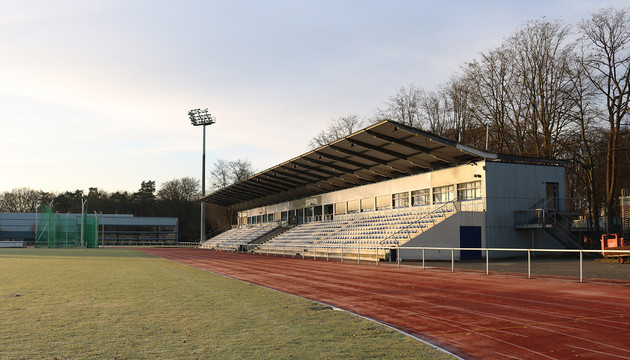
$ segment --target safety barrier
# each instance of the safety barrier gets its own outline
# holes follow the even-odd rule
[[[455,272],[455,251],[479,251],[484,254],[486,275],[489,275],[490,253],[498,252],[523,253],[527,258],[527,272],[528,278],[532,279],[532,254],[537,253],[573,254],[579,255],[579,267],[576,271],[579,276],[579,282],[583,282],[584,276],[584,253],[592,253],[598,255],[602,254],[601,250],[544,249],[495,248],[467,248],[445,247],[424,247],[360,246],[313,246],[303,245],[297,246],[283,245],[262,247],[258,245],[247,244],[242,246],[233,252],[254,253],[265,256],[278,256],[316,260],[318,258],[329,260],[354,261],[359,264],[363,261],[373,262],[378,266],[381,261],[395,262],[399,268],[402,260],[400,256],[396,256],[394,261],[389,255],[395,250],[395,254],[400,254],[400,250],[404,250],[407,254],[411,251],[418,250],[418,260],[421,264],[422,269],[426,269],[426,262],[433,259],[427,259],[426,250],[450,251],[451,272]],[[630,250],[615,250],[615,254],[627,254],[630,258]]]

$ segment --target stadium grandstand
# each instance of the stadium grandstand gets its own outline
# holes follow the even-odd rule
[[[385,120],[256,174],[245,180],[218,190],[204,197],[203,201],[228,208],[238,214],[231,230],[210,239],[200,246],[205,249],[250,251],[255,253],[355,258],[392,259],[399,257],[407,259],[419,258],[417,247],[479,248],[580,248],[579,235],[572,233],[565,195],[565,162],[556,160],[508,155],[479,150],[430,133],[392,121]],[[458,259],[485,257],[481,250],[459,251],[454,255]],[[435,248],[424,255],[431,259],[450,259],[452,254]],[[492,256],[511,256],[510,252],[502,252]]]

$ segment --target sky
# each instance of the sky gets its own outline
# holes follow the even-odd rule
[[[24,187],[55,193],[95,187],[108,192],[138,190],[142,181],[154,180],[158,187],[166,181],[187,176],[201,178],[202,128],[191,126],[187,113],[190,109],[207,108],[217,121],[206,128],[206,183],[215,160],[248,159],[258,172],[307,152],[309,140],[334,119],[355,114],[368,119],[401,87],[411,84],[430,90],[445,82],[467,62],[496,47],[528,20],[557,19],[573,25],[605,6],[626,7],[628,1],[560,0],[509,1],[427,0],[257,0],[204,1],[180,0],[0,0],[0,192]]]

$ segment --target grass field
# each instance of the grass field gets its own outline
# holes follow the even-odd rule
[[[316,303],[127,249],[0,249],[0,359],[137,359],[141,358],[182,359],[322,359],[416,358],[444,359],[448,356],[386,327]]]

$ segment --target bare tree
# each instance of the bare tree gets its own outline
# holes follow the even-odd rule
[[[568,40],[569,27],[558,21],[530,21],[513,35],[507,43],[510,48],[518,82],[522,90],[522,96],[527,100],[525,110],[528,129],[526,134],[537,155],[543,157],[555,157],[560,151],[561,136],[565,127],[569,124],[569,119],[566,115],[571,105],[570,96],[571,85],[570,80],[569,62],[573,57],[574,43]]]
[[[490,127],[489,136],[496,152],[522,154],[524,150],[525,127],[521,113],[522,107],[519,103],[521,99],[513,87],[516,82],[511,57],[508,50],[502,47],[481,55],[481,60],[468,63],[464,70],[463,80],[468,84],[472,117],[481,125]]]
[[[563,143],[566,152],[572,160],[568,170],[575,172],[575,179],[577,183],[572,190],[569,186],[568,190],[572,192],[571,196],[581,200],[585,200],[587,215],[588,230],[594,230],[597,235],[600,231],[599,223],[600,211],[599,171],[601,160],[601,144],[605,143],[604,131],[600,125],[601,111],[596,102],[596,90],[586,75],[586,71],[578,58],[572,63],[570,80],[572,86],[571,97],[572,105],[569,114],[573,123],[573,130],[571,134]]]
[[[614,204],[617,191],[619,137],[624,119],[628,115],[630,96],[630,17],[627,9],[621,10],[607,8],[593,14],[591,18],[583,21],[579,24],[583,37],[584,60],[583,65],[590,80],[597,90],[605,107],[609,129],[606,156],[606,211],[608,219],[607,230],[613,232]]]
[[[215,189],[219,189],[227,186],[231,184],[230,175],[230,167],[229,162],[223,159],[216,159],[213,165],[213,168],[210,175],[211,188]]]
[[[229,165],[231,172],[231,182],[234,183],[239,182],[245,180],[254,174],[254,170],[250,161],[246,159],[236,159],[238,160],[231,161]]]
[[[445,84],[441,87],[440,91],[446,103],[448,129],[447,131],[451,133],[451,137],[459,142],[466,142],[472,145],[478,145],[474,136],[468,132],[475,127],[472,119],[473,111],[471,100],[471,93],[470,84],[467,83],[462,76],[454,76]]]
[[[419,106],[420,112],[419,116],[420,120],[417,125],[421,128],[438,135],[445,135],[448,126],[447,121],[447,100],[444,96],[444,93],[437,91],[432,91],[428,92],[420,92]]]
[[[359,130],[363,127],[364,123],[359,117],[358,115],[349,115],[347,116],[341,117],[334,120],[329,123],[326,129],[322,130],[313,138],[309,141],[309,146],[313,149],[323,146],[349,135]]]
[[[5,212],[35,212],[41,200],[41,192],[28,188],[18,188],[5,192],[0,195],[0,211]]]
[[[384,109],[377,109],[376,120],[390,119],[406,125],[421,128],[422,123],[421,114],[421,101],[423,97],[423,90],[411,84],[407,87],[401,87],[395,95],[391,96],[386,103],[387,107]]]
[[[254,174],[255,172],[250,161],[245,159],[238,159],[233,161],[229,161],[222,159],[217,159],[214,163],[213,169],[211,172],[211,188],[217,190],[237,182],[245,180]]]
[[[178,179],[174,179],[163,183],[157,194],[159,200],[166,200],[185,201],[189,202],[198,200],[201,196],[200,189],[200,182],[198,179],[191,177],[185,177]]]

